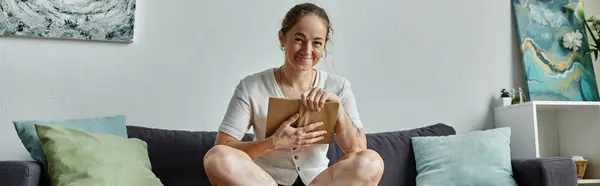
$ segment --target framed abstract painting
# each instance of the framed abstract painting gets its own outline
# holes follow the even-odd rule
[[[134,33],[135,7],[136,0],[0,0],[0,36],[32,37],[43,38],[85,40],[120,42],[132,42]]]
[[[591,55],[583,56],[584,52],[589,46],[585,28],[582,22],[575,15],[573,10],[566,7],[578,2],[575,0],[511,0],[517,28],[528,90],[528,96],[531,101],[600,101]]]

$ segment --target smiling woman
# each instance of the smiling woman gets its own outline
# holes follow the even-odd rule
[[[90,40],[129,42],[133,39],[135,0],[62,0],[58,1],[52,0],[4,0],[0,2],[0,35],[12,36],[35,37]]]
[[[247,75],[241,79],[236,87],[218,131],[214,147],[204,157],[205,170],[213,185],[292,185],[296,186],[307,185],[317,186],[334,185],[377,185],[382,176],[384,168],[383,160],[378,153],[366,148],[366,138],[363,131],[363,124],[359,116],[357,105],[349,80],[339,75],[331,74],[315,68],[324,54],[326,43],[330,40],[331,22],[324,9],[312,3],[304,3],[293,6],[286,14],[278,34],[279,43],[284,54],[281,66],[269,68]],[[267,135],[266,123],[270,110],[269,101],[270,97],[300,100],[306,112],[320,112],[327,101],[341,103],[339,109],[331,112],[335,122],[335,129],[329,132],[319,128],[325,121],[317,121],[301,126],[293,127],[295,122],[302,121],[300,112],[285,117],[286,121],[281,122],[274,133]],[[328,133],[335,136],[337,144],[341,147],[346,155],[338,162],[330,166],[327,156],[328,144],[317,143]],[[252,142],[240,141],[251,126],[257,138]]]

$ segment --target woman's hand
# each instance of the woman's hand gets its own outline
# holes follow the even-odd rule
[[[299,117],[298,112],[291,117],[288,120],[284,121],[275,133],[267,139],[271,141],[274,145],[274,149],[286,149],[299,147],[302,148],[306,147],[324,138],[323,135],[327,133],[327,131],[311,131],[320,126],[324,123],[320,122],[312,123],[303,127],[295,128],[291,126]]]
[[[320,111],[323,106],[324,106],[325,102],[339,102],[339,98],[338,96],[323,89],[319,88],[311,88],[301,94],[301,98],[303,105],[313,111]]]

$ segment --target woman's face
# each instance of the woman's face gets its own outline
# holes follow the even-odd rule
[[[286,36],[283,36],[281,32],[279,38],[285,49],[285,63],[297,70],[306,71],[317,65],[323,53],[325,47],[328,28],[325,23],[320,17],[313,15],[307,15],[300,19],[296,24],[296,25],[289,30]]]

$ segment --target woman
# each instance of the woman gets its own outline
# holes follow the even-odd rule
[[[354,97],[347,79],[318,70],[313,69],[322,57],[326,44],[329,40],[330,22],[325,11],[314,4],[307,3],[294,6],[285,16],[279,34],[279,40],[286,57],[281,67],[269,69],[248,76],[241,80],[236,88],[218,132],[216,144],[204,157],[204,164],[207,174],[213,185],[338,185],[377,185],[383,173],[384,167],[383,160],[376,152],[366,149],[366,142]],[[329,161],[327,156],[328,144],[312,144],[322,139],[326,131],[311,131],[322,123],[313,123],[304,127],[294,128],[289,125],[298,119],[298,113],[285,121],[272,136],[264,137],[269,97],[282,97],[290,99],[301,99],[304,105],[313,110],[318,110],[323,107],[325,102],[341,102],[335,132],[335,136],[339,145],[346,154],[340,161],[328,168]],[[240,141],[252,125],[257,139],[251,142]]]

